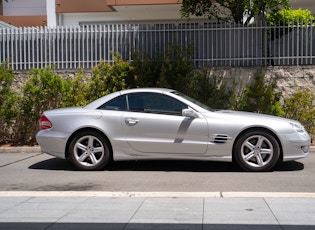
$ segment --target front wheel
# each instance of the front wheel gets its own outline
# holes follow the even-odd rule
[[[267,132],[261,131],[253,131],[245,133],[242,137],[240,137],[237,141],[235,146],[234,157],[239,166],[247,171],[268,171],[272,169],[277,163],[279,159],[280,155],[280,148],[278,143],[276,139],[272,135]]]
[[[69,147],[69,151],[70,161],[78,168],[82,170],[99,170],[103,169],[110,163],[111,157],[111,149],[109,144],[105,137],[99,133],[95,131],[91,130],[92,131],[84,131],[76,134],[70,143]]]

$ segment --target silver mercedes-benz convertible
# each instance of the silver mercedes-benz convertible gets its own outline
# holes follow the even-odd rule
[[[39,122],[40,129],[36,137],[42,152],[64,159],[68,159],[78,168],[84,170],[100,170],[106,168],[111,161],[130,160],[174,159],[201,160],[235,162],[243,169],[249,171],[265,171],[272,170],[278,162],[294,160],[305,157],[309,154],[310,137],[301,124],[297,121],[266,115],[245,112],[227,111],[216,111],[181,93],[171,89],[149,88],[125,90],[113,93],[98,99],[84,107],[57,109],[43,112]]]

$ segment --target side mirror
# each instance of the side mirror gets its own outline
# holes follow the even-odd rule
[[[196,113],[193,109],[187,108],[189,109],[183,109],[182,111],[182,115],[186,117],[194,118],[198,118],[199,117],[197,111]]]

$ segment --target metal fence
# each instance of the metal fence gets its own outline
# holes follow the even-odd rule
[[[55,69],[75,69],[80,67],[90,69],[102,60],[113,61],[112,52],[119,52],[125,60],[132,61],[132,51],[136,49],[152,57],[159,52],[165,52],[169,44],[175,44],[183,46],[193,45],[194,49],[193,60],[196,66],[254,66],[277,65],[315,65],[315,32],[313,26],[303,25],[280,26],[274,27],[263,25],[253,25],[249,26],[229,24],[218,24],[206,22],[192,22],[188,23],[164,23],[92,25],[77,27],[33,28],[6,28],[0,29],[0,62],[8,61],[14,70],[27,70],[33,68],[40,68],[53,65]]]

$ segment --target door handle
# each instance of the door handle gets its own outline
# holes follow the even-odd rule
[[[136,125],[139,121],[138,119],[132,118],[126,118],[125,121],[126,124],[132,125]]]

